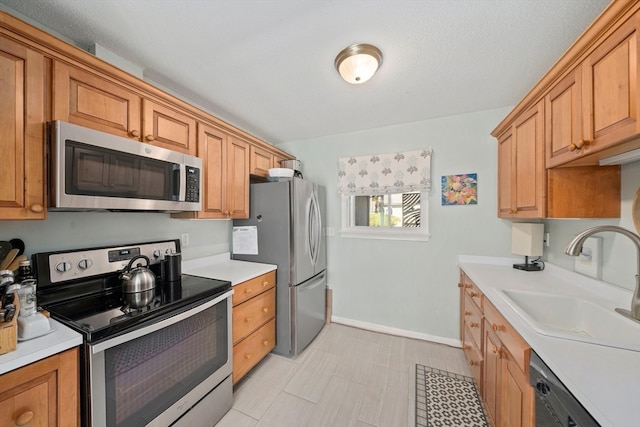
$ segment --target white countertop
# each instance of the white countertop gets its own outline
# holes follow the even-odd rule
[[[527,272],[511,268],[514,260],[469,256],[460,256],[458,262],[460,267],[551,369],[571,392],[603,427],[625,427],[639,424],[640,416],[640,352],[597,345],[543,335],[537,332],[505,301],[496,294],[498,289],[516,289],[573,295],[583,299],[602,300],[624,308],[630,306],[632,292],[627,290],[568,271],[547,263],[544,272]]]
[[[277,265],[232,260],[229,253],[225,253],[218,255],[210,256],[182,262],[182,273],[187,274],[215,279],[231,281],[233,286],[256,277],[277,269]]]
[[[41,337],[17,343],[16,350],[11,352],[0,355],[0,375],[5,373],[69,349],[81,345],[83,341],[82,335],[63,325],[55,320],[50,319],[51,325],[56,329],[51,333]]]

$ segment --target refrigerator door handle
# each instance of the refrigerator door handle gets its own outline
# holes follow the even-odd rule
[[[319,213],[319,205],[315,191],[310,198],[309,221],[309,231],[310,239],[309,241],[312,264],[317,265],[320,249],[321,240],[320,236],[321,230],[321,221]]]
[[[307,206],[307,222],[306,227],[307,239],[306,243],[310,258],[312,264],[315,265],[315,245],[314,241],[315,237],[314,224],[314,217],[315,213],[314,208],[314,203],[313,196],[311,196],[308,201]]]

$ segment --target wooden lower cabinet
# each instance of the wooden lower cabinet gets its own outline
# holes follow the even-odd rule
[[[276,272],[272,271],[234,286],[232,321],[233,325],[233,383],[235,384],[243,377],[275,347],[275,334]]]
[[[531,349],[528,345],[482,293],[466,274],[461,271],[461,319],[463,323],[462,334],[463,349],[475,381],[479,386],[480,391],[490,423],[495,427],[534,427],[534,392],[529,383],[529,361]],[[482,326],[475,327],[479,317]],[[475,303],[479,298],[481,303]]]
[[[70,427],[79,425],[79,382],[78,349],[74,348],[33,363],[0,376],[0,426],[28,426],[49,427],[53,426]]]

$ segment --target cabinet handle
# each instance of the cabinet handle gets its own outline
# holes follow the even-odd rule
[[[265,339],[266,340],[262,340],[264,341],[262,342],[265,347],[269,344],[269,340]]]
[[[583,146],[585,147],[589,145],[589,141],[587,140],[581,139],[574,145],[579,149],[583,147]]]
[[[251,288],[247,288],[245,291],[246,294],[250,294],[252,293],[252,289]]]
[[[576,150],[579,147],[576,144],[572,143],[570,143],[568,147],[568,150],[572,152]]]
[[[497,331],[496,332],[501,330],[502,328],[503,327],[497,324],[492,324],[491,327],[493,331]]]
[[[26,411],[17,417],[15,422],[16,426],[24,426],[31,422],[35,414],[31,411]]]
[[[470,316],[472,313],[469,311],[464,311],[464,315],[466,316]]]
[[[150,134],[151,135],[148,135],[144,138],[148,141],[154,141],[155,139],[155,137],[154,136]]]
[[[129,134],[131,137],[138,138],[140,135],[140,131],[134,129],[129,132]]]
[[[472,360],[469,362],[471,366],[479,366],[480,363],[477,361]]]
[[[464,345],[463,346],[463,350],[469,350],[471,349],[471,345],[466,344]]]
[[[474,328],[479,327],[479,323],[475,322],[470,322],[470,327]]]
[[[252,354],[248,353],[250,354],[245,354],[245,359],[247,359],[247,360],[252,358]]]
[[[470,292],[469,295],[473,298],[478,297],[479,295],[479,293],[477,292]]]
[[[30,210],[35,213],[39,213],[43,212],[44,208],[43,205],[39,204],[34,204],[30,206]]]
[[[464,284],[462,283],[458,283],[458,287],[461,288],[465,287],[464,286]]]
[[[245,319],[245,323],[248,323],[252,321],[252,318],[248,317],[246,318]]]
[[[269,285],[269,282],[268,281],[264,281],[262,284],[264,288],[265,287]]]
[[[268,307],[265,307],[261,310],[265,313],[267,313],[269,311]]]

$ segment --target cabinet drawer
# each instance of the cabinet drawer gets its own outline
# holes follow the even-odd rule
[[[273,319],[235,346],[233,350],[233,382],[235,383],[240,379],[275,347],[275,319]]]
[[[473,302],[471,297],[467,294],[465,294],[464,317],[464,324],[466,328],[467,328],[477,347],[480,348],[480,344],[482,341],[482,313]]]
[[[464,327],[464,341],[463,350],[466,358],[470,366],[471,371],[475,382],[479,388],[482,383],[481,379],[482,371],[482,360],[483,362],[482,354],[479,348],[471,338],[471,332],[468,327]]]
[[[238,305],[233,308],[233,340],[234,344],[240,341],[260,326],[275,316],[275,287],[243,303]]]
[[[275,286],[276,282],[276,273],[275,270],[265,274],[243,282],[233,287],[234,291],[232,302],[234,306],[267,290]]]
[[[528,345],[495,308],[487,299],[484,305],[484,315],[491,328],[496,334],[505,349],[509,352],[520,369],[523,373],[528,374],[529,365],[530,349]]]
[[[481,313],[483,311],[482,300],[483,294],[475,284],[467,277],[463,285],[464,286],[465,294],[469,297],[468,301],[472,302]]]

